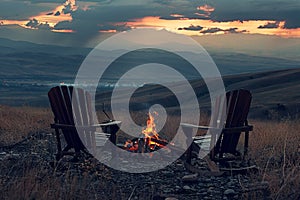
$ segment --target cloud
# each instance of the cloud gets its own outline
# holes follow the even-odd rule
[[[283,34],[286,32],[275,32],[283,30],[270,29],[277,24],[268,24],[267,21],[260,22],[255,20],[267,20],[271,22],[280,22],[279,29],[283,26],[286,28],[300,27],[299,13],[297,8],[300,6],[299,0],[269,0],[253,1],[249,0],[209,1],[209,5],[204,2],[185,0],[98,0],[76,1],[76,5],[69,0],[65,4],[65,0],[12,0],[0,2],[0,20],[11,19],[23,20],[23,26],[34,29],[33,31],[42,32],[36,29],[49,30],[53,31],[74,30],[74,33],[68,34],[57,33],[57,35],[64,35],[75,40],[79,40],[83,43],[103,35],[117,31],[129,30],[133,27],[141,27],[145,25],[144,17],[155,17],[152,23],[148,21],[149,27],[165,27],[166,29],[185,34],[234,33],[238,33],[249,31],[251,34],[251,28],[256,29],[254,33]],[[140,22],[137,26],[130,25],[130,22]],[[227,22],[225,23],[212,23],[214,22]],[[244,21],[243,25],[238,21]],[[249,22],[257,22],[257,24],[251,23]],[[6,23],[10,26],[14,24]],[[169,27],[172,23],[172,29]],[[165,22],[160,24],[159,21]],[[282,21],[286,21],[285,25]]]
[[[200,32],[200,33],[205,34],[210,34],[219,32],[230,33],[239,33],[246,32],[246,30],[243,30],[239,31],[238,28],[235,28],[223,29],[215,27],[216,28],[209,28]]]
[[[48,23],[41,23],[37,20],[35,19],[33,19],[29,21],[25,26],[26,26],[33,29],[38,29],[47,30],[51,30],[51,28]]]
[[[248,31],[245,30],[238,30],[238,28],[231,28],[223,30],[225,33],[243,33]]]
[[[209,5],[206,4],[202,6],[198,6],[197,9],[198,10],[199,10],[210,13],[214,11],[215,9],[215,8]]]
[[[222,31],[224,31],[220,28],[209,28],[200,32],[204,34],[211,33],[216,33]]]
[[[203,27],[201,26],[197,26],[191,25],[188,27],[178,28],[178,30],[186,30],[195,31],[199,31],[203,29]]]
[[[258,28],[261,29],[268,28],[266,29],[278,28],[279,27],[279,23],[281,22],[273,22],[275,23],[270,22],[264,25],[259,26]]]
[[[47,4],[34,4],[28,1],[0,1],[0,19],[20,20],[28,19],[28,18],[37,14],[37,13],[46,12],[54,8]]]
[[[60,16],[60,12],[58,11],[53,15],[56,16]]]
[[[215,1],[213,7],[216,9],[211,14],[212,20],[221,22],[228,21],[234,21],[238,20],[242,21],[255,20],[263,20],[282,21],[286,21],[284,28],[300,28],[300,11],[299,13],[300,1],[298,0],[290,0],[286,1],[282,0],[268,0],[256,1],[246,0],[242,1],[238,0],[232,0],[230,1]]]

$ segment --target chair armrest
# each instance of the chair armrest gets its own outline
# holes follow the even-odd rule
[[[56,123],[54,124],[50,124],[51,128],[56,129],[56,128],[61,129],[74,129],[78,128],[81,129],[79,128],[86,129],[94,129],[98,127],[103,127],[117,125],[121,124],[121,121],[114,121],[110,122],[101,124],[96,124],[84,126],[80,126],[64,124],[60,124]]]
[[[97,124],[92,125],[90,126],[97,127],[102,127],[115,125],[119,125],[123,122],[119,121],[110,121],[112,122]]]
[[[196,125],[185,123],[180,123],[180,126],[187,128],[194,128],[202,130],[220,130],[220,128],[206,126],[202,126]]]
[[[253,130],[253,126],[251,125],[243,126],[239,127],[225,128],[219,128],[206,126],[202,126],[196,125],[185,123],[183,123],[179,124],[183,127],[190,128],[194,128],[202,130],[218,130],[222,129],[223,134],[224,133],[241,132],[251,131]]]

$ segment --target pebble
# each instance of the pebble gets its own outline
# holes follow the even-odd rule
[[[232,189],[228,189],[224,191],[224,195],[230,196],[228,195],[234,195],[235,193],[236,192]]]
[[[184,188],[182,189],[187,190],[191,190],[191,187],[187,185],[186,185],[182,187]]]
[[[198,180],[198,174],[196,173],[197,174],[192,174],[183,176],[182,179],[183,182],[197,182]]]
[[[210,193],[214,191],[216,189],[213,187],[209,187],[207,191]]]

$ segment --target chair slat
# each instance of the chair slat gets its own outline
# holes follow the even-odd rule
[[[59,155],[56,159],[60,159],[62,155],[70,154],[69,149],[74,148],[78,154],[81,150],[86,150],[86,149],[94,151],[100,143],[104,144],[111,135],[115,135],[119,128],[117,123],[100,127],[111,131],[104,134],[98,134],[96,142],[95,132],[97,125],[99,128],[99,125],[95,124],[95,117],[92,111],[92,105],[93,107],[91,96],[89,93],[80,88],[76,88],[71,86],[56,86],[58,87],[51,88],[48,94],[50,105],[54,115],[54,124],[51,124],[51,127],[55,129],[57,138],[58,147]],[[67,145],[62,151],[59,136],[59,129],[63,134]],[[78,129],[75,126],[84,128],[82,129]],[[99,140],[104,141],[104,143],[101,142],[99,143]],[[79,136],[78,130],[81,135]]]
[[[247,117],[250,107],[250,105],[252,97],[250,92],[249,91],[240,89],[241,90],[235,90],[227,93],[227,118],[225,126],[225,128],[237,127],[244,126],[247,119]],[[238,144],[241,132],[234,132],[236,133],[227,134],[223,134],[221,139],[220,137],[221,143],[221,150],[220,148],[221,153],[235,153],[236,151],[237,144]]]

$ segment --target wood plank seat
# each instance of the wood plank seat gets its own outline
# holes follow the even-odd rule
[[[81,151],[87,153],[95,150],[99,146],[103,146],[109,139],[114,144],[116,144],[116,133],[119,129],[120,121],[110,121],[107,123],[95,124],[96,115],[92,111],[92,106],[91,95],[86,91],[80,88],[76,88],[72,86],[58,86],[51,88],[48,94],[49,101],[54,115],[54,122],[51,126],[55,131],[57,142],[57,150],[56,159],[59,160],[65,155],[74,155],[74,160],[76,160]],[[62,150],[61,133],[62,133],[66,145]],[[74,149],[73,153],[68,150]]]

